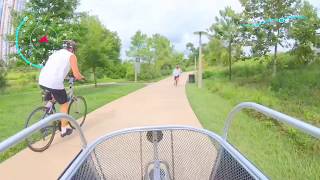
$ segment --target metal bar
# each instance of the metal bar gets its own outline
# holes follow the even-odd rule
[[[238,104],[229,114],[226,120],[225,126],[224,129],[223,139],[227,141],[228,131],[235,116],[235,115],[243,109],[252,109],[261,113],[267,116],[275,119],[280,122],[290,125],[314,137],[320,139],[320,128],[313,126],[298,119],[291,117],[287,115],[274,110],[256,103],[248,102],[245,102]]]
[[[158,131],[152,131],[153,146],[154,152],[154,158],[153,156],[154,160],[153,173],[153,179],[155,180],[159,180],[161,179],[160,174],[160,166],[158,154],[158,142],[159,142],[157,138],[158,138]]]
[[[171,129],[170,133],[171,137],[170,135],[171,139],[171,147],[172,161],[172,178],[173,176],[172,180],[175,180],[175,160],[174,162],[175,159],[174,152],[173,137],[173,133]]]
[[[25,129],[24,129],[13,136],[12,136],[0,143],[0,152],[4,152],[4,151],[18,143],[23,140],[36,131],[47,126],[50,123],[57,120],[64,119],[69,120],[67,121],[71,122],[72,126],[75,127],[78,132],[79,133],[82,144],[82,148],[85,149],[87,146],[87,142],[81,129],[79,125],[74,118],[66,114],[62,113],[57,113],[47,117],[40,121]]]
[[[142,132],[139,133],[140,147],[140,166],[141,176],[141,180],[143,180],[144,175],[143,172],[143,160],[142,149],[143,151],[142,144]]]

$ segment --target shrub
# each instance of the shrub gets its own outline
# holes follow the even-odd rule
[[[141,72],[139,78],[142,80],[149,80],[157,78],[161,76],[161,74],[160,70],[155,67],[154,65],[150,64],[141,64]]]
[[[7,72],[6,74],[6,70],[0,63],[0,89],[4,89],[7,84],[6,78]]]
[[[204,71],[203,75],[203,79],[208,79],[213,76],[214,76],[215,73],[212,71]]]

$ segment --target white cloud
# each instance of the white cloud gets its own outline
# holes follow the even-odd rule
[[[223,9],[227,5],[232,6],[235,10],[240,10],[240,3],[236,0],[223,1],[215,0],[200,0],[196,1],[190,0],[81,0],[80,4],[79,11],[88,11],[92,15],[97,15],[104,25],[109,29],[113,31],[117,31],[122,41],[122,55],[123,57],[130,44],[130,39],[138,29],[149,35],[159,33],[169,38],[173,43],[177,50],[181,51],[185,51],[185,44],[188,42],[198,43],[197,38],[193,33],[194,31],[207,29],[214,21],[214,17],[218,15],[219,10]]]
[[[159,33],[169,38],[173,43],[177,50],[184,51],[186,42],[198,43],[198,39],[193,33],[194,31],[207,29],[214,21],[214,17],[218,15],[220,10],[227,6],[231,6],[235,11],[241,11],[241,7],[238,0],[196,0],[198,1],[190,0],[81,0],[80,3],[79,11],[88,11],[92,15],[97,15],[104,25],[109,29],[113,31],[117,31],[122,41],[122,57],[125,57],[125,52],[128,48],[130,44],[130,39],[138,29],[149,35]],[[311,3],[319,8],[320,6],[319,0],[310,0]]]

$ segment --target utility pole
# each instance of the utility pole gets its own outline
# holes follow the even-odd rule
[[[197,59],[195,58],[197,58],[195,55],[194,60],[194,67],[195,81],[197,82],[196,78],[198,77],[197,74]]]
[[[135,78],[134,82],[137,82],[137,78],[139,69],[140,67],[139,68],[140,63],[139,65],[140,61],[140,59],[138,58],[136,58],[135,63]]]
[[[199,51],[198,66],[198,74],[197,72],[198,78],[198,88],[202,88],[202,43],[201,39],[202,35],[206,35],[207,33],[204,31],[196,31],[198,32],[194,32],[194,34],[199,35]]]

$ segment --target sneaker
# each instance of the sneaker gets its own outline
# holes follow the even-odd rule
[[[65,133],[62,133],[61,136],[62,137],[72,134],[73,130],[74,129],[68,128],[67,128]]]

